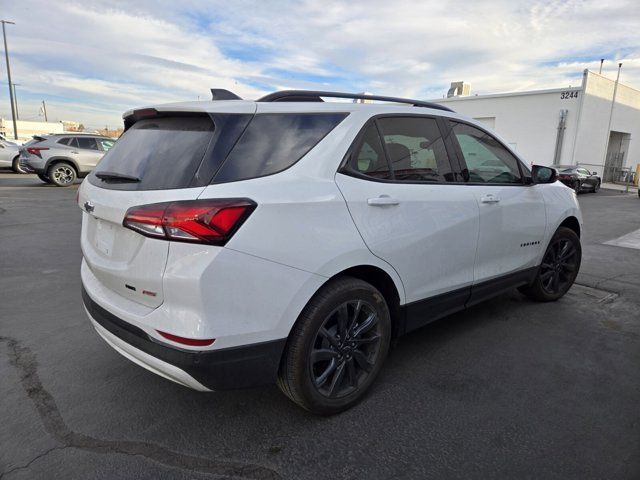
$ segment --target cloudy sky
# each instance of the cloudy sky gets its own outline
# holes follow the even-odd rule
[[[622,81],[640,89],[640,0],[557,1],[517,0],[471,1],[306,1],[114,0],[104,1],[0,0],[1,17],[17,23],[7,27],[12,72],[22,119],[39,119],[39,102],[46,99],[50,120],[78,120],[89,126],[120,126],[123,110],[147,104],[181,100],[208,99],[210,87],[227,88],[249,99],[284,87],[368,92],[428,99],[442,97],[451,81],[463,80],[472,84],[472,93],[488,93],[579,85],[583,68],[597,70],[601,56],[607,59],[604,74],[615,76],[616,63],[623,62]],[[0,116],[10,117],[5,61],[1,61]]]

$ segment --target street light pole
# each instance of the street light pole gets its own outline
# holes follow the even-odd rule
[[[16,116],[12,83],[10,69],[9,58],[6,35],[5,28],[5,24],[16,24],[13,22],[4,20],[0,20],[0,23],[2,23],[3,37],[7,71],[7,75],[8,79],[11,107],[13,126],[14,135],[14,139],[18,139]]]
[[[14,100],[15,108],[16,120],[19,120],[19,114],[18,101],[16,91],[16,87],[19,86],[20,86],[20,84],[14,83],[12,84]]]

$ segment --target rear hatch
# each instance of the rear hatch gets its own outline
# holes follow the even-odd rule
[[[19,162],[21,167],[28,170],[31,170],[27,163],[29,158],[32,154],[27,150],[31,147],[32,148],[38,144],[43,142],[47,140],[47,137],[34,135],[31,140],[28,141],[18,148],[19,156]]]
[[[252,117],[254,106],[247,105],[249,112],[233,114],[197,114],[155,113],[153,117],[138,119],[121,137],[82,184],[78,199],[80,207],[84,210],[81,239],[83,254],[89,269],[102,285],[128,299],[151,308],[159,306],[164,299],[162,279],[169,251],[170,242],[162,239],[150,238],[123,226],[123,220],[129,208],[162,202],[197,199],[228,152],[235,140]]]

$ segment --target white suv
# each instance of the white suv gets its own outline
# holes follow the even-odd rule
[[[213,91],[217,101],[170,104],[130,111],[124,115],[126,132],[81,185],[78,202],[83,210],[81,270],[85,308],[99,334],[116,350],[134,362],[166,378],[203,392],[275,382],[296,403],[315,413],[328,414],[344,410],[360,400],[382,367],[391,339],[514,287],[535,300],[550,301],[563,297],[576,278],[581,260],[581,216],[574,192],[556,180],[556,171],[546,167],[529,168],[503,142],[477,124],[439,105],[397,98],[301,91],[276,92],[257,101],[242,101],[226,91]],[[393,103],[323,102],[330,97],[382,100]]]

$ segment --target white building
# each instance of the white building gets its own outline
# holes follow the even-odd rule
[[[459,82],[453,83],[448,98],[433,101],[447,106],[458,112],[473,118],[488,128],[495,131],[528,162],[542,165],[561,164],[580,164],[602,176],[605,181],[620,181],[625,168],[635,172],[640,162],[640,91],[628,86],[613,80],[585,69],[581,86],[536,91],[470,96],[468,86]]]
[[[65,132],[63,122],[45,122],[31,121],[17,120],[18,140],[23,141],[30,140],[33,135],[39,135],[53,133],[61,133]],[[0,134],[4,135],[9,140],[14,140],[14,134],[13,123],[11,119],[0,118]]]

